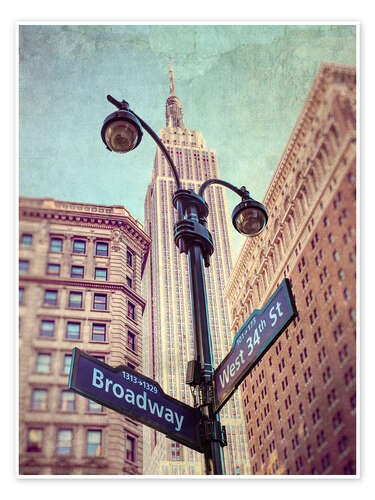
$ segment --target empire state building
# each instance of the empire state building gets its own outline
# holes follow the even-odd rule
[[[172,197],[176,187],[172,172],[162,152],[158,148],[155,155],[152,181],[148,188],[145,200],[145,231],[152,237],[152,245],[143,280],[144,293],[148,301],[144,317],[144,373],[158,382],[166,393],[179,400],[193,406],[196,400],[184,380],[188,361],[194,359],[194,345],[188,265],[186,254],[180,254],[174,242],[173,227],[176,220],[176,212],[172,204]],[[232,266],[232,253],[230,237],[230,221],[224,189],[219,185],[215,185],[206,190],[205,197],[210,209],[207,226],[212,235],[215,249],[205,274],[214,364],[214,369],[230,350],[233,338],[230,332],[230,321],[228,307],[223,294]],[[166,102],[166,126],[160,131],[160,137],[173,159],[178,171],[183,189],[193,189],[196,193],[204,181],[211,178],[219,178],[218,163],[215,150],[207,148],[201,132],[189,129],[185,126],[182,102],[175,94],[174,75],[171,65],[169,72],[170,94]],[[155,475],[193,475],[205,473],[204,456],[167,438],[152,429],[144,428],[144,474]],[[228,445],[223,448],[226,474],[250,474],[248,453],[245,438],[244,420],[239,397],[235,394],[220,412],[221,422],[226,426]]]

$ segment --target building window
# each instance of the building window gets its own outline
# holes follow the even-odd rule
[[[103,409],[102,405],[99,404],[94,401],[90,400],[88,400],[88,412],[93,413],[100,413],[104,410]]]
[[[70,292],[69,297],[69,307],[72,308],[82,308],[82,293],[80,292]]]
[[[105,268],[95,268],[95,280],[104,281],[108,280],[107,279],[107,269]]]
[[[92,339],[93,341],[97,341],[104,342],[106,339],[106,325],[104,324],[93,324],[92,327]]]
[[[71,268],[71,277],[74,278],[83,278],[84,276],[84,268],[83,266],[79,266],[73,265]]]
[[[93,307],[93,309],[100,310],[107,310],[107,295],[103,294],[94,294]]]
[[[134,437],[128,435],[126,441],[126,459],[132,462],[135,462],[135,438],[132,438]]]
[[[26,452],[41,452],[42,450],[43,430],[41,429],[33,428],[28,429]]]
[[[39,353],[37,356],[36,372],[39,373],[50,373],[51,358],[50,354]]]
[[[348,446],[348,439],[345,435],[341,437],[337,444],[338,444],[338,447],[340,454],[343,453]]]
[[[47,410],[47,401],[48,391],[45,389],[34,389],[32,393],[31,409],[36,410],[40,410],[42,411]]]
[[[130,302],[128,302],[128,317],[132,319],[133,320],[135,320],[135,305]]]
[[[47,266],[47,273],[48,275],[59,276],[60,274],[60,264],[48,263]]]
[[[97,242],[96,245],[96,255],[99,256],[108,256],[108,243],[101,242]]]
[[[19,274],[22,275],[28,274],[29,270],[29,261],[25,260],[19,260]]]
[[[102,431],[100,430],[88,430],[87,433],[87,439],[86,452],[87,456],[99,456],[101,455],[101,451]]]
[[[128,266],[131,267],[133,266],[133,255],[131,251],[127,250],[126,257],[126,261]]]
[[[347,475],[351,475],[355,474],[355,465],[353,461],[354,460],[349,460],[347,464],[344,467],[344,474]]]
[[[49,354],[44,354],[40,353],[37,355],[36,362],[36,367],[35,369],[37,373],[50,373],[51,365],[51,355]]]
[[[86,252],[86,242],[83,240],[74,240],[73,243],[73,253],[80,254],[85,254]]]
[[[61,392],[60,409],[61,411],[65,411],[69,412],[70,411],[74,411],[75,407],[75,394],[69,390],[64,390]]]
[[[321,463],[323,471],[324,471],[329,467],[330,463],[330,454],[328,453],[321,459]]]
[[[356,313],[354,309],[352,308],[350,308],[349,312],[349,316],[352,321],[355,322],[356,320]]]
[[[22,304],[24,301],[24,288],[20,287],[19,290],[19,304]]]
[[[128,331],[127,334],[127,343],[128,347],[134,351],[135,351],[135,334],[134,334],[130,331]]]
[[[55,322],[52,320],[43,320],[41,321],[40,332],[40,336],[51,337],[53,337],[54,333]]]
[[[179,443],[173,442],[171,444],[171,457],[172,461],[180,460],[182,459],[181,452],[181,446]]]
[[[70,455],[72,452],[72,439],[73,433],[71,429],[59,429],[57,435],[57,437],[56,454],[61,455]]]
[[[21,244],[24,246],[30,247],[32,244],[32,235],[30,234],[22,234],[21,239]]]
[[[127,286],[130,288],[132,288],[132,280],[131,278],[127,276],[126,279]]]
[[[57,290],[47,290],[45,291],[44,300],[44,304],[47,305],[57,305]]]
[[[64,356],[63,373],[65,374],[69,374],[71,365],[72,355],[68,354],[65,354]]]
[[[50,241],[50,251],[53,252],[57,252],[61,253],[62,252],[63,244],[63,240],[60,238],[51,238]]]
[[[105,356],[99,355],[93,355],[94,358],[104,363],[105,363]]]
[[[66,333],[66,337],[67,339],[71,339],[78,340],[80,337],[80,323],[76,322],[68,322],[67,325]]]

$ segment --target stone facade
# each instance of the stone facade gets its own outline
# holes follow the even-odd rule
[[[109,409],[90,403],[87,399],[67,390],[68,375],[73,347],[77,347],[90,354],[99,357],[111,366],[123,364],[142,370],[142,334],[141,325],[145,302],[141,294],[141,279],[150,243],[140,223],[122,206],[106,206],[58,201],[52,199],[19,198],[20,261],[19,284],[20,289],[19,310],[19,469],[20,475],[66,475],[71,474],[94,475],[142,474],[143,445],[141,425]]]
[[[290,279],[299,316],[280,337],[241,385],[240,391],[244,409],[252,474],[331,475],[356,474],[356,202],[356,73],[353,67],[324,63],[320,68],[263,201],[269,213],[268,226],[260,236],[246,241],[226,287],[226,294],[231,306],[233,333],[237,331],[255,308],[262,308],[285,276]]]

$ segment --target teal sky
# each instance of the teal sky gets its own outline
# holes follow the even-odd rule
[[[238,186],[245,185],[253,196],[261,201],[280,158],[321,61],[339,62],[354,65],[356,61],[356,27],[346,25],[22,25],[19,30],[19,194],[23,196],[44,197],[80,202],[124,205],[143,223],[143,206],[145,193],[151,178],[155,147],[153,140],[146,133],[137,149],[126,155],[110,153],[101,141],[100,131],[104,118],[115,109],[106,99],[107,94],[128,101],[132,109],[158,133],[165,124],[165,101],[169,94],[168,63],[170,56],[173,61],[176,93],[183,103],[186,127],[202,131],[207,147],[217,150],[221,178]],[[230,212],[240,199],[228,191],[227,196]],[[243,236],[234,235],[235,257],[243,244]]]

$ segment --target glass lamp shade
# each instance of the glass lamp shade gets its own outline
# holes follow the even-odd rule
[[[260,203],[252,199],[250,199],[240,203],[234,210],[232,216],[232,222],[237,231],[247,236],[257,236],[263,230],[267,223],[268,217],[265,207]]]
[[[137,119],[129,112],[120,110],[120,111],[113,113],[106,118],[103,125],[101,134],[102,138],[108,149],[115,152],[122,153],[126,153],[137,147],[142,137],[142,129]]]

